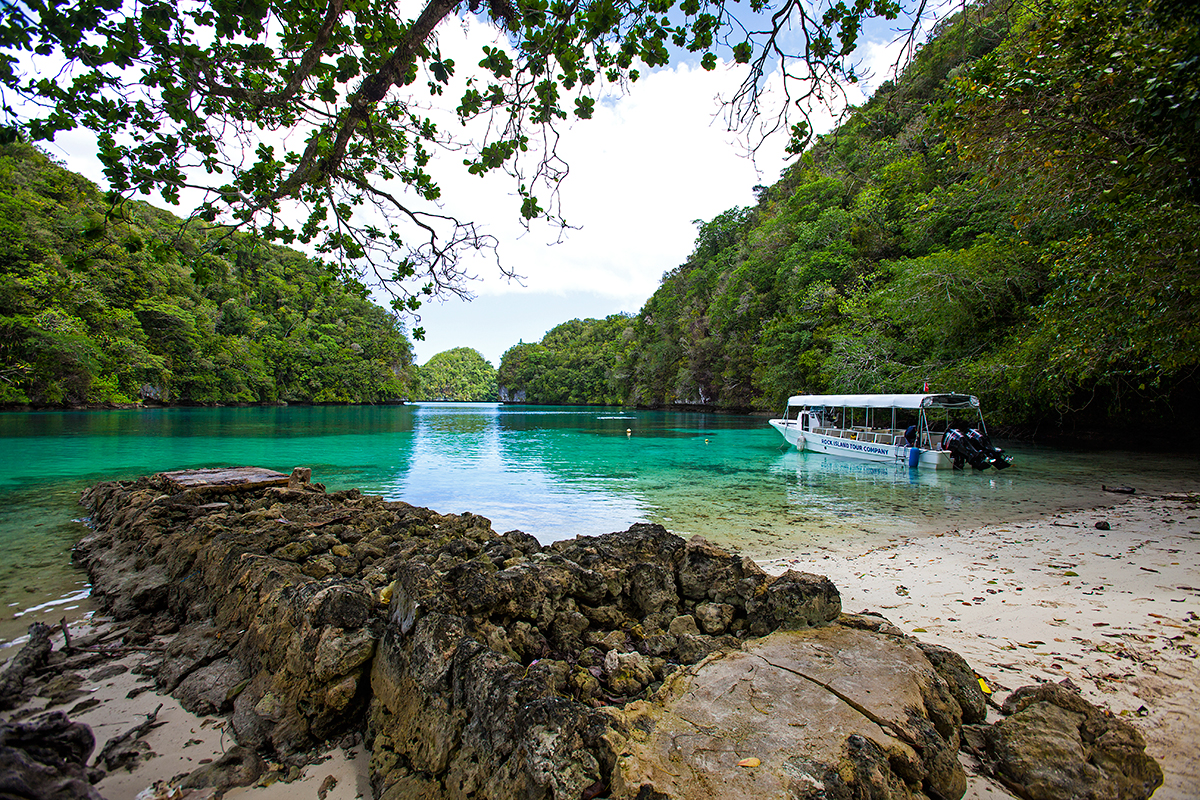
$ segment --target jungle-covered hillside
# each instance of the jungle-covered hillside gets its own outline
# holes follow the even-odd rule
[[[980,394],[993,419],[1012,424],[1105,428],[1117,422],[1177,421],[1196,408],[1200,349],[1200,10],[1179,0],[1040,0],[1032,5],[978,4],[942,23],[898,81],[886,83],[832,133],[818,138],[771,186],[758,187],[756,206],[732,209],[701,224],[690,258],[664,275],[658,290],[633,318],[571,321],[551,331],[541,343],[514,346],[498,368],[502,395],[532,402],[622,403],[649,406],[685,403],[732,409],[776,409],[794,393],[920,391],[926,381],[935,389]]]
[[[258,242],[249,236],[196,227],[181,228],[181,220],[142,202],[125,202],[113,208],[93,183],[58,166],[33,147],[14,142],[0,147],[0,404],[41,406],[126,403],[144,400],[168,403],[375,402],[406,397],[412,377],[412,346],[399,320],[369,300],[366,287],[295,251]]]
[[[496,402],[497,395],[496,369],[474,348],[458,347],[435,354],[417,370],[417,381],[413,391],[413,399],[431,401],[474,402]]]

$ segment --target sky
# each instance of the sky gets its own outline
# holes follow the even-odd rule
[[[718,97],[729,97],[741,82],[744,66],[721,62],[713,73],[686,62],[644,73],[625,91],[612,91],[597,103],[594,118],[564,127],[558,150],[571,169],[561,187],[562,213],[572,228],[564,231],[543,223],[521,227],[514,182],[501,174],[470,176],[460,165],[462,154],[447,154],[442,170],[434,173],[442,187],[446,212],[474,221],[500,241],[498,256],[520,279],[506,279],[491,260],[468,261],[470,302],[456,297],[428,300],[408,326],[425,328],[425,341],[413,341],[415,361],[421,365],[436,353],[457,347],[474,347],[495,367],[506,350],[521,341],[536,342],[554,325],[576,318],[601,317],[620,312],[635,314],[656,289],[663,273],[684,263],[692,252],[697,220],[706,222],[727,209],[754,204],[753,186],[775,183],[786,164],[783,133],[767,139],[750,159],[745,142],[726,130]],[[850,89],[851,103],[863,102],[866,92],[886,78],[898,51],[892,24],[878,23],[869,29],[858,54],[874,78]],[[439,48],[462,65],[477,61],[480,45],[494,40],[495,32],[482,24],[451,22],[438,28]],[[87,136],[73,132],[46,148],[69,167],[103,185],[103,177]],[[817,133],[833,128],[834,111],[817,109],[812,113]]]
[[[753,186],[774,184],[787,164],[783,133],[768,138],[750,159],[745,142],[726,130],[719,98],[730,96],[742,82],[745,66],[722,62],[712,73],[686,62],[645,73],[624,92],[607,96],[590,120],[576,122],[564,131],[558,150],[571,167],[562,189],[563,216],[573,228],[562,232],[545,224],[526,231],[519,224],[511,183],[499,175],[483,180],[469,175],[464,182],[442,179],[444,194],[456,203],[467,197],[465,216],[484,222],[484,229],[500,238],[500,259],[523,279],[507,281],[492,264],[481,260],[468,287],[474,297],[469,303],[456,298],[428,302],[418,311],[426,340],[413,342],[417,364],[453,347],[473,347],[496,367],[506,349],[520,342],[537,342],[552,327],[575,318],[601,318],[619,312],[636,314],[658,286],[663,274],[688,260],[697,231],[696,220],[706,221],[731,208],[755,204]],[[860,48],[862,61],[873,78],[850,91],[852,104],[862,102],[872,87],[887,78],[898,51],[892,24],[883,24]],[[438,31],[443,52],[476,47],[479,32],[449,25]],[[814,128],[818,133],[833,129],[835,110],[813,109]]]
[[[563,231],[544,223],[525,231],[519,224],[509,182],[501,175],[445,192],[450,197],[473,196],[473,216],[500,239],[501,261],[523,277],[519,282],[504,279],[493,265],[480,261],[469,289],[476,296],[469,304],[457,299],[429,303],[419,311],[427,341],[414,343],[418,364],[449,347],[472,346],[496,366],[504,350],[520,341],[537,341],[553,326],[574,318],[601,317],[620,312],[636,313],[657,287],[662,274],[687,260],[697,231],[693,220],[709,220],[729,208],[754,204],[753,186],[775,182],[785,164],[782,139],[769,141],[753,161],[715,115],[717,90],[731,88],[733,72],[715,75],[685,64],[643,76],[625,95],[598,105],[594,119],[578,122],[565,132],[558,150],[571,168],[562,188],[563,216],[573,228]]]

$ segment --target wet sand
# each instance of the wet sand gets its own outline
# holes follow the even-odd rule
[[[761,562],[772,573],[790,568],[828,575],[840,589],[844,610],[878,612],[912,635],[957,650],[994,689],[997,702],[1019,685],[1068,678],[1089,698],[1130,720],[1147,737],[1147,750],[1163,767],[1166,783],[1155,793],[1156,800],[1191,799],[1200,779],[1200,669],[1195,657],[1200,644],[1200,496],[1169,495],[1156,497],[1113,497],[1113,506],[1006,525],[857,545],[818,547]],[[207,789],[169,795],[152,789],[221,756],[232,744],[220,717],[201,718],[186,712],[172,699],[144,689],[149,681],[133,670],[149,654],[134,652],[84,672],[83,694],[57,707],[94,728],[98,753],[107,740],[136,726],[161,703],[156,719],[167,722],[142,738],[146,753],[135,770],[113,772],[96,787],[109,800],[158,797],[207,799],[215,793]],[[294,771],[278,766],[264,776],[265,786],[229,790],[224,797],[263,800],[308,797],[336,800],[370,797],[365,752],[334,747],[325,760]],[[1012,797],[998,784],[977,776],[971,779],[967,798]],[[1097,530],[1096,522],[1107,522],[1109,530]]]

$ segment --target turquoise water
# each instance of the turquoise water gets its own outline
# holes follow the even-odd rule
[[[1012,447],[1017,466],[1003,472],[931,472],[802,453],[787,448],[763,418],[594,408],[513,407],[490,404],[417,404],[412,406],[241,408],[0,414],[0,600],[0,645],[23,633],[30,620],[77,616],[86,610],[86,581],[70,564],[70,548],[84,532],[78,493],[98,481],[131,478],[163,470],[252,464],[289,472],[295,465],[312,467],[314,478],[332,489],[353,487],[449,513],[472,512],[488,517],[498,532],[519,528],[544,541],[623,530],[636,521],[658,521],[681,535],[699,534],[760,559],[803,548],[977,526],[1113,501],[1099,485],[1134,485],[1142,492],[1197,490],[1200,458]]]

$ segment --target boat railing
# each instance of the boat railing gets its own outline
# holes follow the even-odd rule
[[[903,432],[895,429],[869,429],[858,426],[847,429],[832,427],[817,427],[812,430],[814,434],[877,444],[892,445],[900,445],[905,443]]]

